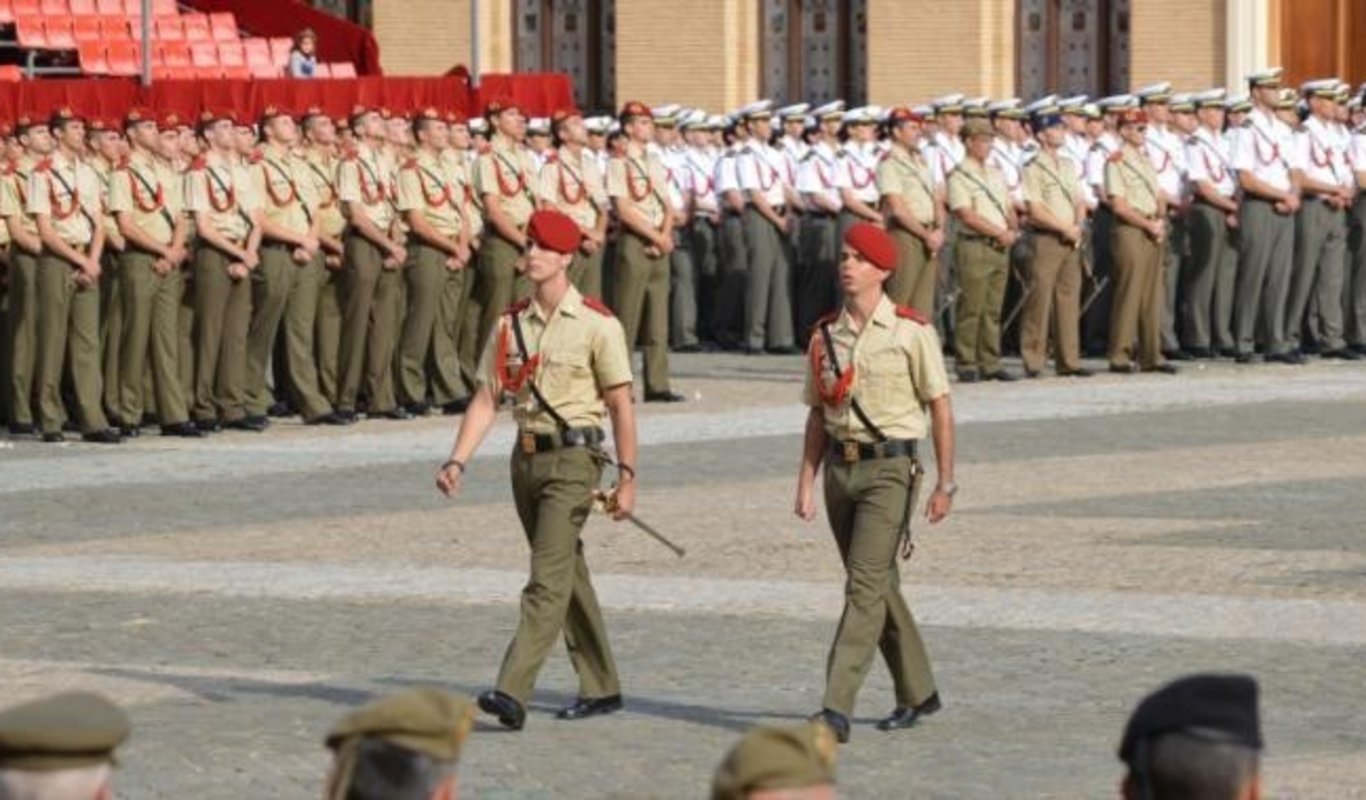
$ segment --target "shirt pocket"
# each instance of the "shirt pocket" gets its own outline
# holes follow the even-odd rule
[[[861,402],[870,415],[886,414],[911,401],[911,390],[908,361],[905,353],[892,342],[862,352],[859,365],[860,377],[860,395],[868,398]],[[884,422],[875,418],[874,422],[884,426]]]
[[[589,353],[559,353],[551,351],[542,356],[539,385],[548,402],[557,406],[564,404],[575,398],[593,391],[593,380]]]

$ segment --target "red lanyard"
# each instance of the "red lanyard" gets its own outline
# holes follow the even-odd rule
[[[851,363],[841,372],[836,372],[835,379],[832,384],[827,385],[823,377],[826,370],[824,336],[813,336],[809,348],[810,366],[814,383],[818,393],[824,404],[832,408],[841,405],[847,398],[855,376],[855,366]],[[832,362],[829,369],[835,372]]]

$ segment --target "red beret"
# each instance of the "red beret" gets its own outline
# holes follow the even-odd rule
[[[582,112],[575,108],[571,107],[567,108],[561,108],[554,111],[551,117],[552,123],[559,123],[574,117],[582,117]]]
[[[851,226],[845,234],[845,242],[874,266],[886,272],[896,269],[898,257],[896,246],[891,236],[882,229],[868,222],[860,222]]]
[[[159,126],[162,131],[177,131],[181,129],[188,129],[191,127],[186,119],[181,115],[175,112],[168,112],[163,115],[159,121]]]
[[[558,211],[546,209],[538,211],[533,214],[528,224],[527,233],[531,240],[540,247],[562,254],[573,254],[581,244],[582,234],[580,228],[570,217]]]
[[[154,112],[144,107],[132,107],[126,113],[124,119],[124,128],[127,129],[137,125],[149,122],[159,124]]]
[[[653,114],[651,109],[643,103],[638,101],[629,101],[622,106],[619,116],[622,120],[641,117],[647,117],[653,119]]]
[[[461,112],[457,110],[450,110],[445,114],[445,119],[448,124],[454,126],[467,126],[468,121],[465,115]]]
[[[199,127],[202,130],[222,121],[227,121],[237,126],[237,119],[235,114],[231,109],[219,109],[213,109],[202,112],[199,118]]]
[[[6,138],[14,135],[14,127],[11,123],[4,121],[0,121],[0,138]]]
[[[1142,109],[1129,107],[1120,110],[1118,116],[1118,126],[1122,127],[1129,125],[1140,125],[1148,123],[1148,115]]]
[[[896,107],[891,110],[888,115],[888,122],[893,126],[908,122],[919,122],[923,123],[925,120],[925,116],[905,107]]]
[[[489,100],[484,108],[484,116],[490,119],[503,113],[503,112],[520,108],[512,98],[500,97]]]

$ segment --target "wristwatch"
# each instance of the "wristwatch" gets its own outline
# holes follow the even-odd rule
[[[938,491],[942,492],[948,497],[953,498],[956,494],[958,490],[958,485],[954,482],[952,482],[936,487]]]

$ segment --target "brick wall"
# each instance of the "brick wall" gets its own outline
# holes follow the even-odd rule
[[[1001,96],[1015,93],[1014,40],[1015,11],[1013,0],[868,0],[869,102],[882,105],[917,103],[948,92]]]
[[[443,73],[457,64],[470,65],[470,0],[385,0],[373,4],[373,24],[381,55],[381,65],[388,75],[430,75]],[[480,69],[485,72],[508,72],[512,70],[511,0],[480,0],[481,28]]]
[[[633,99],[650,104],[674,102],[721,112],[753,99],[758,79],[758,0],[618,0],[616,13],[617,49],[617,97],[620,102]]]
[[[1226,0],[1141,0],[1132,3],[1130,25],[1131,67],[1131,87],[1136,88],[1162,81],[1171,81],[1178,90],[1195,90],[1224,85],[1226,53]]]

